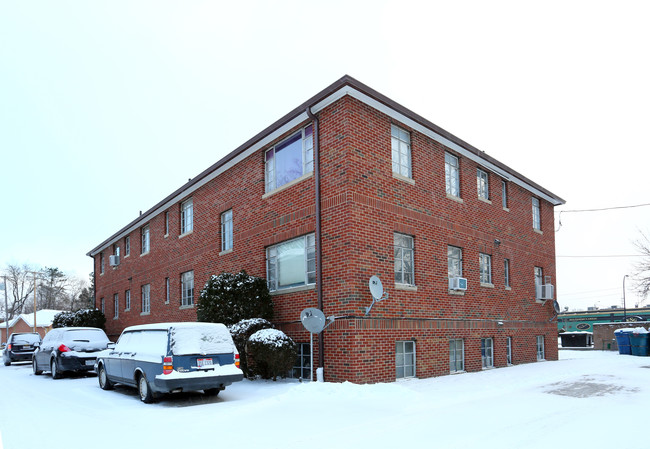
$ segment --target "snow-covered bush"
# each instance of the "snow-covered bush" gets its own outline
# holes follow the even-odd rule
[[[273,315],[273,305],[266,281],[262,278],[250,276],[243,270],[238,273],[223,273],[218,276],[214,275],[210,278],[201,292],[197,304],[197,320],[204,322],[214,322],[232,325],[244,319],[260,317],[271,321]]]
[[[239,321],[239,322],[229,327],[230,332],[234,342],[240,354],[240,366],[246,377],[252,377],[253,373],[249,372],[248,365],[248,357],[246,345],[250,337],[256,332],[263,329],[268,329],[272,328],[272,324],[268,321],[262,318],[252,318]]]
[[[66,327],[94,327],[102,329],[105,329],[105,325],[106,319],[104,313],[97,309],[82,309],[75,312],[62,312],[55,315],[52,325],[53,328]]]
[[[293,340],[281,331],[276,329],[263,329],[254,333],[249,339],[247,345],[247,351],[253,362],[250,370],[256,375],[258,375],[264,379],[271,379],[276,380],[278,376],[283,377],[289,372],[294,365],[297,355],[297,347]]]

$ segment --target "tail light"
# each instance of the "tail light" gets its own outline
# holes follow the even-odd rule
[[[163,374],[171,374],[173,370],[173,357],[164,357],[163,362]]]
[[[58,351],[61,352],[69,352],[70,350],[66,345],[62,344],[58,347]]]
[[[234,363],[237,368],[241,367],[240,366],[240,357],[239,353],[236,353],[235,355],[235,359]]]
[[[12,345],[13,344],[8,344],[7,347],[7,351],[11,351]]]

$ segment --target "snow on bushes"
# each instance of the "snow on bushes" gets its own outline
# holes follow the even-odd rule
[[[234,342],[240,354],[240,366],[246,377],[252,377],[253,373],[249,372],[248,365],[248,355],[246,345],[250,337],[259,330],[272,328],[272,324],[268,321],[262,318],[251,318],[242,320],[235,324],[229,327],[230,332]]]
[[[271,379],[276,380],[278,376],[283,377],[290,371],[294,364],[297,356],[297,347],[293,340],[281,331],[276,329],[260,329],[249,337],[247,345],[247,351],[249,355],[254,361],[252,365],[251,370],[254,375],[258,375],[264,379]]]
[[[67,327],[92,327],[99,328],[104,330],[106,319],[104,313],[97,309],[82,309],[75,312],[62,312],[55,315],[52,324],[52,328]]]

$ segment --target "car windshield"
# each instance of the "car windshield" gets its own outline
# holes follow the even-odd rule
[[[40,341],[40,336],[37,334],[22,334],[18,335],[15,335],[13,339],[13,343],[16,344],[31,344],[36,343]]]
[[[94,342],[101,343],[108,343],[108,338],[102,330],[98,329],[79,329],[77,330],[70,330],[66,331],[63,337],[63,341],[66,342],[73,343],[77,342],[86,343]]]

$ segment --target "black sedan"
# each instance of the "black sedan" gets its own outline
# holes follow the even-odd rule
[[[32,359],[33,371],[35,375],[40,375],[44,371],[50,371],[53,379],[61,378],[65,372],[84,372],[93,370],[97,354],[107,348],[110,342],[104,331],[98,328],[76,327],[69,327],[65,328],[56,328],[47,333],[39,347],[35,351]]]

